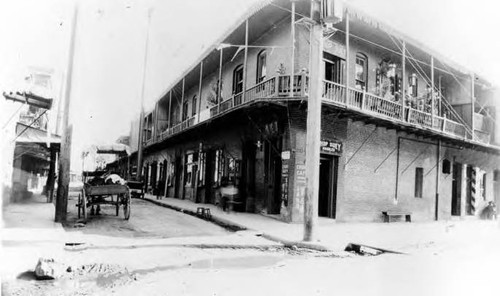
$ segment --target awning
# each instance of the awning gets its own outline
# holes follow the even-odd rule
[[[57,135],[49,133],[47,131],[32,127],[29,126],[22,123],[17,123],[16,128],[16,142],[23,143],[38,143],[61,144],[61,137]]]
[[[129,146],[123,144],[117,143],[115,144],[105,145],[101,145],[95,146],[96,152],[98,154],[106,154],[125,155],[130,155],[130,150]]]

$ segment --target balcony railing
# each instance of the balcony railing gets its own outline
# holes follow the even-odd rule
[[[347,88],[343,85],[333,82],[327,81],[323,81],[323,98],[327,100],[351,109],[360,111],[369,114],[375,114],[380,117],[405,122],[424,128],[428,128],[463,138],[467,138],[467,130],[464,125],[443,117],[437,116],[433,116],[429,113],[408,107],[404,107],[404,116],[402,116],[403,112],[403,106],[398,102],[388,100],[366,92],[351,88]]]
[[[295,75],[293,85],[293,96],[297,96],[302,97],[306,96],[308,93],[308,89],[309,77],[304,74],[299,75]],[[290,96],[291,87],[290,86],[290,75],[283,75],[278,77],[279,78],[278,85],[278,91],[277,89],[278,96]]]
[[[400,102],[388,100],[367,92],[352,88],[347,88],[341,84],[324,80],[322,94],[324,100],[351,109],[373,116],[407,123],[420,128],[430,129],[464,139],[468,139],[468,132],[464,125],[447,118],[435,115],[409,107],[403,107]],[[270,78],[259,83],[243,92],[234,95],[219,104],[201,112],[199,120],[196,115],[164,130],[160,134],[158,139],[162,140],[175,134],[179,133],[188,128],[209,119],[228,112],[241,105],[260,99],[286,99],[292,91],[292,98],[299,98],[303,99],[307,97],[309,81],[307,75],[295,75],[293,85],[290,85],[290,76],[284,75]],[[489,140],[488,136],[482,135],[477,140],[484,142]]]

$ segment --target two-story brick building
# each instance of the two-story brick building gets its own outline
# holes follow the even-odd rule
[[[459,66],[415,40],[347,5],[343,6],[340,23],[325,27],[324,34],[322,97],[313,98],[308,95],[308,78],[310,50],[310,1],[275,0],[260,2],[233,26],[167,89],[143,119],[144,178],[150,189],[160,190],[162,195],[202,203],[218,203],[218,189],[225,180],[232,182],[239,188],[240,211],[278,215],[285,221],[300,222],[303,218],[305,180],[305,161],[307,104],[309,100],[321,100],[322,108],[319,215],[343,221],[382,221],[382,211],[391,208],[404,208],[412,212],[414,220],[420,221],[479,215],[489,200],[500,201],[499,149],[500,135],[495,123],[500,111],[493,103],[494,89],[486,80]],[[137,137],[137,126],[132,133]]]

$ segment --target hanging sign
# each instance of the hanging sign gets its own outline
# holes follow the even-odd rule
[[[326,140],[322,139],[320,145],[320,149],[321,153],[334,154],[341,154],[342,152],[342,143],[330,140]]]

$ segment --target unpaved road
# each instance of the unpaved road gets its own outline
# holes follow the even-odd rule
[[[165,238],[189,236],[218,236],[231,233],[230,232],[216,225],[198,218],[156,205],[140,199],[132,199],[131,212],[130,220],[124,220],[123,209],[121,206],[117,217],[115,207],[110,205],[102,205],[100,215],[90,215],[85,227],[73,227],[78,219],[76,206],[77,200],[77,196],[72,196],[68,203],[68,223],[64,226],[67,231],[80,230],[85,234],[95,234],[118,237],[152,237]]]

